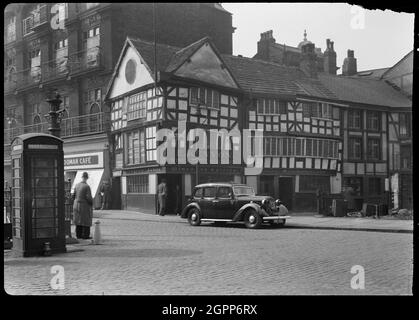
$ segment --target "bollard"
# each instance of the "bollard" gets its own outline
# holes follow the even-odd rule
[[[97,245],[101,243],[101,237],[100,226],[100,222],[98,219],[95,223],[94,236],[93,243]]]

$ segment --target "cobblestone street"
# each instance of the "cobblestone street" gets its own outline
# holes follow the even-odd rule
[[[412,234],[371,232],[343,230],[326,230],[287,228],[277,229],[268,226],[257,230],[247,230],[242,225],[216,226],[207,223],[197,227],[190,226],[186,220],[173,216],[162,217],[121,211],[104,211],[95,213],[101,221],[102,245],[92,245],[87,241],[73,246],[84,250],[49,257],[21,258],[13,257],[11,251],[5,251],[4,274],[6,292],[13,295],[28,294],[78,294],[95,294],[184,295],[216,295],[343,294],[411,294],[413,268],[412,263]],[[351,290],[351,268],[356,264],[365,268],[365,290]],[[50,285],[53,265],[63,265],[65,273],[65,290],[53,290]],[[292,227],[292,218],[288,222]]]

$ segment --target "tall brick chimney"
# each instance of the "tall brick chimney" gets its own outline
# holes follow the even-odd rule
[[[270,45],[275,43],[276,42],[274,38],[273,37],[273,32],[274,31],[270,30],[260,34],[261,37],[257,44],[257,58],[265,60],[269,60],[269,49]]]
[[[347,58],[344,59],[344,62],[342,68],[342,74],[346,76],[351,76],[356,74],[357,72],[357,60],[358,59],[354,58],[354,51],[352,50],[348,50],[347,53]]]
[[[329,39],[326,40],[327,47],[323,55],[324,59],[323,58],[324,68],[324,72],[331,74],[336,75],[336,71],[340,68],[337,67],[336,58],[336,53],[334,50],[334,42]]]
[[[317,62],[314,43],[305,43],[307,44],[302,45],[301,49],[300,68],[306,75],[313,78],[317,78]]]

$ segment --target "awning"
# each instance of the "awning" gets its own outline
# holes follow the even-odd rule
[[[78,170],[72,185],[71,192],[72,194],[74,191],[74,187],[75,189],[76,184],[82,181],[82,176],[83,172],[87,172],[89,177],[87,180],[87,184],[90,186],[93,199],[95,197],[98,191],[99,186],[101,182],[102,177],[104,170],[102,169],[97,169],[95,170]]]

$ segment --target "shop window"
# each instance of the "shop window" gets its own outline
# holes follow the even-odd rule
[[[322,191],[329,193],[330,191],[330,176],[300,175],[299,182],[299,191],[302,192],[316,192],[318,188]]]
[[[137,175],[135,176],[127,176],[127,193],[148,193],[149,191],[149,182],[148,175]]]
[[[349,188],[351,188],[354,196],[361,196],[363,193],[363,181],[361,177],[345,177],[343,181],[343,189],[345,190]]]
[[[374,177],[368,179],[368,187],[369,195],[381,195],[382,191],[381,178]]]

